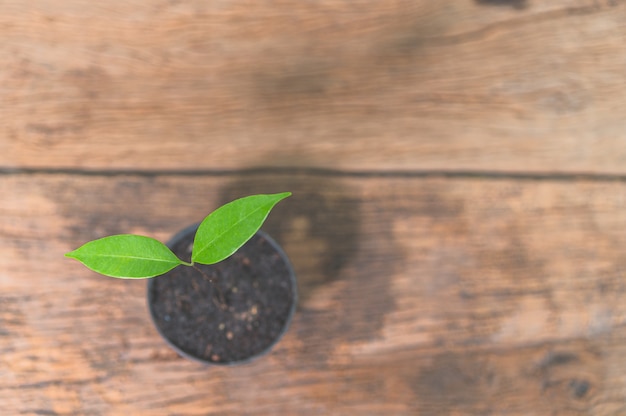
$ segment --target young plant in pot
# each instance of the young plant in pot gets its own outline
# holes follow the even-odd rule
[[[166,245],[149,237],[128,234],[114,235],[91,241],[65,255],[79,261],[94,271],[107,276],[128,279],[155,278],[148,281],[148,305],[154,324],[167,343],[181,355],[187,358],[209,364],[234,364],[248,361],[270,350],[285,332],[295,310],[297,292],[295,276],[284,252],[269,236],[259,230],[271,210],[278,202],[292,194],[287,193],[254,195],[238,199],[222,206],[210,214],[200,223],[187,228],[176,235]]]

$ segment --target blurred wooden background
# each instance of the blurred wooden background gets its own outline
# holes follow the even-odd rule
[[[0,0],[0,410],[8,415],[625,415],[626,403],[626,2],[621,0],[505,0],[411,1],[275,0],[252,2],[161,0],[95,2],[84,0]],[[151,325],[145,303],[145,282],[106,279],[63,257],[63,253],[93,238],[130,231],[165,240],[224,202],[243,195],[287,190],[295,195],[275,210],[265,228],[284,246],[298,274],[301,301],[291,329],[270,355],[241,367],[207,368],[180,358],[167,348]]]

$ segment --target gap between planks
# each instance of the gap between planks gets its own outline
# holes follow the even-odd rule
[[[346,170],[310,167],[305,168],[293,167],[257,167],[238,169],[167,169],[161,170],[139,169],[86,169],[64,168],[14,168],[0,167],[0,176],[19,175],[63,175],[86,176],[126,176],[149,177],[180,176],[198,177],[207,176],[247,176],[271,174],[345,177],[358,178],[438,178],[494,180],[551,181],[565,182],[572,181],[597,182],[626,182],[626,174],[607,174],[587,172],[571,172],[567,173],[557,172],[492,171],[486,170],[440,170],[436,169],[414,170]]]

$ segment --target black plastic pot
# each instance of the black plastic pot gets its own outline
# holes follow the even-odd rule
[[[148,280],[148,305],[155,327],[168,344],[182,356],[205,364],[229,365],[247,362],[269,351],[278,341],[286,331],[294,314],[297,301],[297,287],[295,275],[287,257],[278,244],[266,234],[260,231],[235,253],[224,261],[211,265],[180,266],[161,276]],[[175,235],[166,245],[183,260],[190,261],[191,248],[198,225],[196,224]]]

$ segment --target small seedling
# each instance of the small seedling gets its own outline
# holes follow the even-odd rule
[[[182,261],[164,244],[150,237],[128,234],[114,235],[91,241],[75,250],[64,255],[78,260],[91,270],[110,277],[129,279],[149,278],[161,275],[180,265],[195,267],[195,263],[209,265],[226,259],[241,247],[258,231],[270,212],[277,203],[291,195],[289,192],[275,194],[255,195],[238,199],[222,206],[207,216],[198,227],[192,248],[191,262]]]

